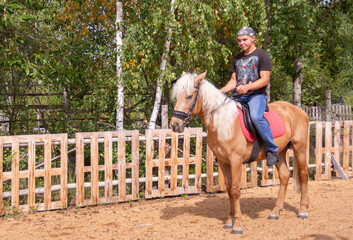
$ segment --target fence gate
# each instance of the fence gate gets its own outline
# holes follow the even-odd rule
[[[146,160],[145,164],[146,168],[146,181],[145,198],[150,198],[195,193],[201,193],[201,173],[202,151],[202,128],[186,128],[184,132],[180,134],[172,132],[170,129],[152,130],[146,130]]]
[[[124,201],[137,200],[139,196],[139,133],[136,129],[135,131],[96,132],[82,133],[76,133],[76,204],[77,206],[94,205],[104,203],[122,202]],[[126,138],[131,138],[131,143],[127,143]]]
[[[25,211],[32,210],[45,210],[58,209],[67,207],[67,134],[50,134],[46,135],[8,136],[0,137],[0,215],[4,212],[3,207],[18,211],[20,209]],[[51,189],[56,187],[60,192],[53,193]],[[52,155],[57,157],[52,158]]]

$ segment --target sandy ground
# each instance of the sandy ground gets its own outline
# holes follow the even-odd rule
[[[285,205],[279,220],[268,220],[267,217],[274,206],[279,186],[260,188],[242,189],[241,205],[243,215],[244,235],[230,235],[230,230],[221,228],[228,217],[228,197],[226,193],[196,195],[119,204],[81,208],[72,208],[65,210],[46,212],[37,212],[33,214],[23,214],[16,216],[0,218],[0,239],[272,239],[320,239],[328,240],[337,239],[342,240],[353,239],[353,179],[348,180],[314,181],[309,184],[310,204],[309,219],[298,219],[299,196],[295,192],[291,184],[288,189]]]

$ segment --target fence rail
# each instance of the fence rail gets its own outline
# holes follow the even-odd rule
[[[327,120],[328,117],[330,122],[331,120],[336,121],[352,120],[353,118],[352,106],[350,105],[334,105],[330,107],[330,110],[326,109],[326,107],[318,106],[305,107],[303,110],[307,113],[308,116],[311,121],[323,121]]]
[[[66,134],[56,134],[13,136],[0,136],[0,206],[0,215],[9,210],[46,210],[66,208],[70,199],[74,199],[76,206],[94,205],[104,203],[112,203],[136,200],[142,197],[150,198],[188,194],[200,193],[203,188],[208,192],[225,191],[225,180],[223,174],[214,158],[213,154],[204,141],[205,136],[201,128],[189,128],[182,134],[173,133],[170,129],[146,130],[145,136],[139,136],[139,131],[128,131],[76,133],[75,139],[68,139]],[[330,179],[337,174],[331,163],[331,154],[333,154],[347,176],[352,177],[352,162],[353,148],[352,143],[353,129],[353,121],[338,121],[334,122],[316,122],[311,124],[310,140],[309,164],[314,180]],[[265,161],[243,165],[242,188],[279,184],[278,172],[275,168],[266,166]],[[293,165],[293,152],[289,150],[286,156],[287,162],[291,170]]]

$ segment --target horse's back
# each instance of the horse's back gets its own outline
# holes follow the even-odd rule
[[[307,114],[300,108],[290,103],[282,101],[275,101],[277,102],[270,103],[269,106],[271,108],[279,114],[284,121],[287,129],[290,133],[289,133],[291,141],[302,141],[308,137],[309,124],[309,120]]]

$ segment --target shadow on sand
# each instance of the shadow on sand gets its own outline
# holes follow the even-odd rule
[[[186,213],[191,214],[197,216],[201,216],[210,218],[214,218],[225,222],[229,215],[229,202],[228,197],[210,194],[205,197],[207,198],[197,202],[193,205],[177,206],[178,207],[169,206],[164,209],[161,218],[167,220]],[[243,215],[248,215],[251,219],[255,219],[259,217],[259,213],[268,210],[272,210],[275,205],[276,199],[271,197],[267,198],[262,197],[252,198],[247,198],[245,197],[240,199],[241,210]],[[284,203],[284,209],[298,213],[298,208],[294,207],[290,204]]]

